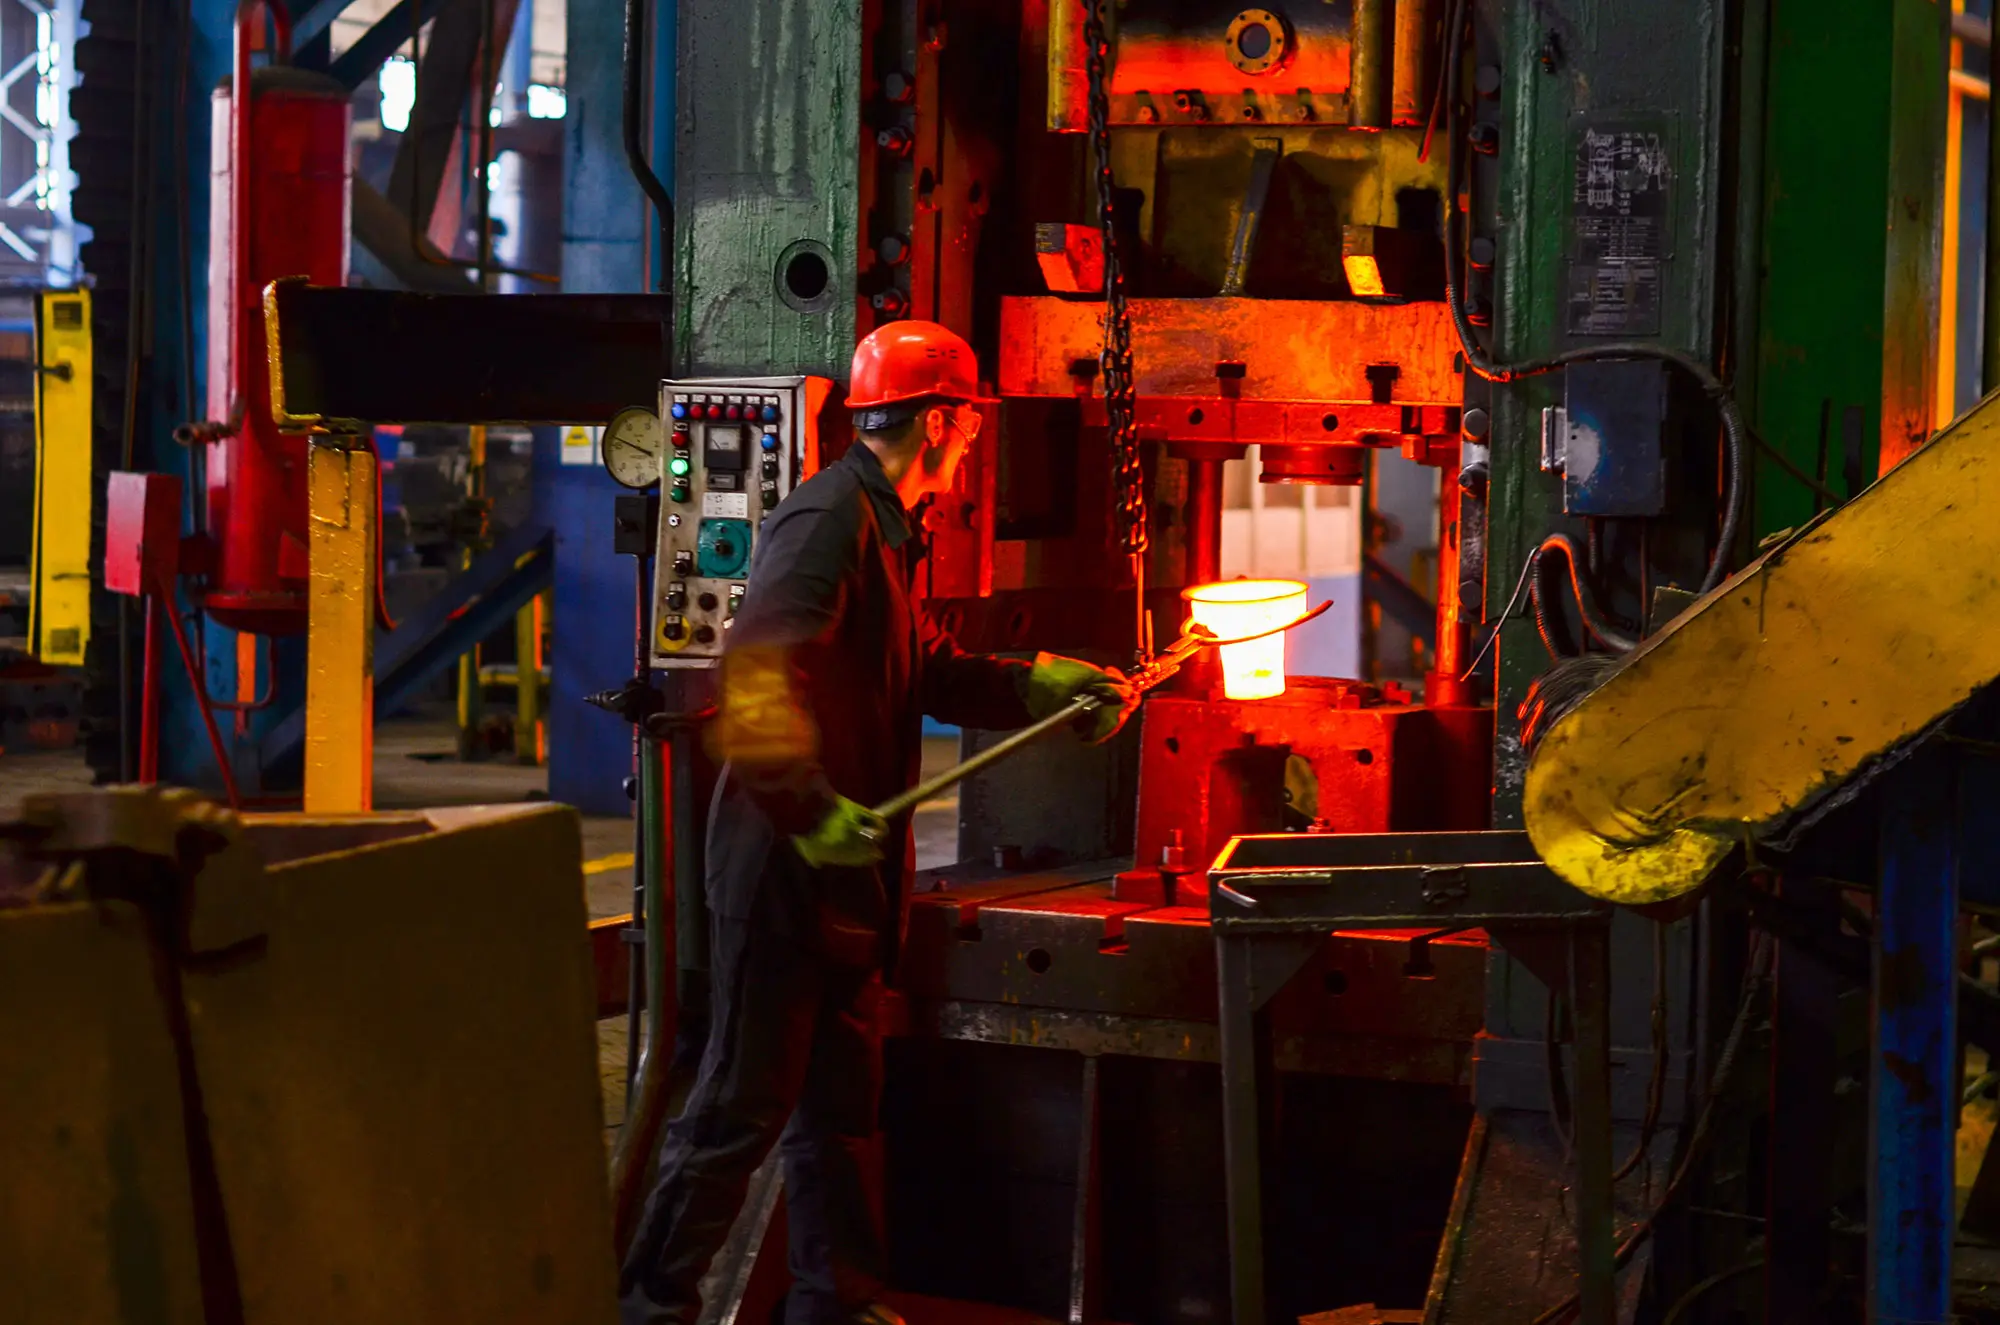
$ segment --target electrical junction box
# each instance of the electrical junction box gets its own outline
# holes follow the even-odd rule
[[[653,584],[652,666],[663,668],[713,667],[744,596],[760,529],[772,509],[819,466],[817,420],[834,384],[824,377],[788,376],[672,380],[662,383],[660,413],[665,430]]]
[[[1666,365],[1654,359],[1574,363],[1566,368],[1565,405],[1543,410],[1542,469],[1563,474],[1564,513],[1592,517],[1655,517],[1666,509],[1665,441],[1669,399]]]

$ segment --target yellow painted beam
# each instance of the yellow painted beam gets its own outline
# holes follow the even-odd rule
[[[89,639],[91,580],[90,562],[93,494],[92,401],[92,356],[89,291],[45,291],[37,296],[35,416],[36,453],[30,637],[36,657],[51,665],[82,666]]]
[[[1642,646],[1607,683],[1551,728],[1529,764],[1523,801],[1527,830],[1544,860],[1568,881],[1593,896],[1631,904],[1669,899],[1697,887],[1734,844],[1783,826],[1871,763],[1892,752],[2000,675],[2000,574],[2000,394],[1988,398],[1836,513],[1764,556]]]
[[[342,447],[342,438],[315,438],[309,452],[310,567],[304,794],[304,810],[314,814],[366,812],[372,808],[373,666],[377,459],[367,449]]]

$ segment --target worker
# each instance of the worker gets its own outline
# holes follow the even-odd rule
[[[621,1272],[622,1325],[693,1325],[701,1309],[697,1283],[729,1234],[754,1172],[776,1144],[782,1156],[793,1284],[784,1308],[786,1325],[899,1325],[900,1316],[877,1300],[885,1271],[882,1238],[862,1185],[862,1148],[875,1129],[877,1077],[876,998],[899,941],[910,817],[885,822],[869,809],[913,785],[920,773],[922,716],[977,729],[1010,730],[1056,712],[1086,693],[1106,701],[1080,722],[1086,740],[1109,740],[1137,705],[1137,694],[1118,672],[1043,653],[1031,661],[965,654],[913,600],[910,577],[921,500],[951,491],[959,463],[981,433],[974,351],[962,338],[936,323],[904,321],[874,331],[855,350],[848,396],[858,436],[840,459],[794,490],[764,522],[745,596],[722,658],[719,713],[711,738],[725,765],[711,808],[706,857],[712,932],[710,1034],[691,1098],[665,1135],[658,1176]]]

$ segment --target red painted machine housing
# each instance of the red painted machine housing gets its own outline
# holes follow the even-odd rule
[[[246,142],[232,151],[238,125],[230,79],[213,93],[207,410],[210,419],[232,423],[208,454],[205,492],[211,563],[203,604],[211,618],[233,629],[274,636],[305,628],[307,577],[307,438],[280,432],[272,417],[261,293],[274,278],[304,275],[316,285],[341,286],[347,281],[350,226],[350,109],[346,89],[327,76],[282,65],[255,70]],[[247,195],[237,207],[233,190],[240,167]]]
[[[1254,701],[1232,701],[1217,696],[1163,693],[1150,696],[1143,711],[1134,870],[1118,878],[1120,899],[1206,905],[1205,869],[1232,836],[1299,829],[1346,833],[1476,830],[1488,827],[1491,709],[1414,704],[1359,681],[1290,676],[1284,696]]]

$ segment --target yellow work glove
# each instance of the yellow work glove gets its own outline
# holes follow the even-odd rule
[[[1096,696],[1104,702],[1100,708],[1079,720],[1077,732],[1088,744],[1100,744],[1113,736],[1139,704],[1139,694],[1119,671],[1044,652],[1037,655],[1028,675],[1024,699],[1031,717],[1038,721],[1058,712],[1085,694]]]
[[[815,868],[834,866],[857,867],[875,864],[885,858],[882,843],[887,831],[887,823],[881,816],[847,798],[836,796],[833,809],[808,833],[793,836],[791,841],[799,856]]]

